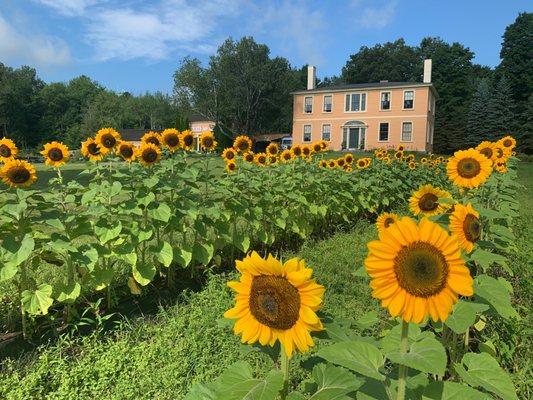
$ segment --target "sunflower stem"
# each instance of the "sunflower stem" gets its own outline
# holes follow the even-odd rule
[[[288,395],[289,377],[289,358],[286,353],[285,348],[281,345],[280,358],[281,370],[283,374],[284,378],[284,382],[282,391],[281,392],[281,400],[285,400],[287,395]]]
[[[408,370],[407,366],[400,364],[399,367],[398,390],[397,391],[397,400],[405,400],[406,380]],[[400,344],[400,354],[403,355],[407,353],[408,347],[408,333],[409,325],[407,321],[402,321],[402,328]]]

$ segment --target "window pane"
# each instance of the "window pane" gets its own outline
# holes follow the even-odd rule
[[[361,97],[361,110],[364,111],[366,110],[366,94],[362,94]]]
[[[383,92],[381,95],[381,108],[382,110],[386,110],[390,109],[390,92]]]
[[[379,130],[379,140],[382,141],[386,141],[388,140],[389,124],[387,123],[380,123]]]
[[[304,131],[303,140],[304,142],[308,142],[311,141],[311,125],[304,125]]]
[[[404,141],[409,142],[407,141],[412,141],[412,123],[410,122],[404,122],[402,125],[402,139],[400,140]]]
[[[305,100],[305,106],[304,108],[306,113],[311,113],[312,111],[312,97],[305,97],[304,102]]]
[[[330,141],[331,126],[329,125],[323,125],[322,130],[322,140],[329,141]]]
[[[360,95],[358,94],[352,94],[351,105],[351,111],[359,111],[360,107],[359,109],[360,103],[359,105],[360,99]]]
[[[345,102],[345,111],[349,111],[350,109],[350,96],[348,93],[345,98],[346,99]]]
[[[324,111],[329,112],[330,112],[332,107],[331,108],[332,102],[332,97],[330,96],[325,96],[324,99]]]
[[[404,108],[409,109],[413,108],[414,91],[407,91],[405,92],[404,93]]]

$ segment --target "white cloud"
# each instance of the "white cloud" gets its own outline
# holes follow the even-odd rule
[[[86,9],[87,8],[100,2],[97,0],[33,0],[33,1],[49,7],[66,16],[80,16],[84,14]]]
[[[27,63],[37,67],[47,67],[67,64],[71,59],[69,48],[62,40],[55,38],[19,32],[0,14],[0,53],[4,60],[16,62]]]
[[[179,49],[188,49],[200,53],[213,50],[213,45],[209,43],[209,39],[216,27],[218,18],[234,15],[239,12],[238,1],[224,0],[204,0],[195,2],[183,0],[164,0],[143,9],[124,8],[106,9],[94,9],[87,17],[89,21],[86,37],[88,43],[93,46],[98,60],[120,59],[125,60],[140,58],[156,60],[168,58],[173,52]]]
[[[360,26],[366,28],[383,28],[391,23],[395,16],[396,12],[397,0],[392,0],[394,1],[390,1],[383,6],[378,8],[367,8],[363,10],[363,14],[359,21]],[[357,5],[360,5],[359,1]]]

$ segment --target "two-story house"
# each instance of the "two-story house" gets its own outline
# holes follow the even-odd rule
[[[432,61],[428,58],[424,63],[423,82],[395,82],[381,81],[377,83],[353,84],[316,88],[316,70],[314,66],[308,66],[307,90],[293,92],[293,127],[292,132],[293,144],[305,144],[320,140],[329,141],[331,150],[370,150],[376,148],[394,148],[401,143],[409,151],[432,151],[435,114],[435,106],[437,94],[431,82]]]

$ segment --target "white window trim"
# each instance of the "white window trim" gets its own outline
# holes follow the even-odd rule
[[[323,95],[323,100],[322,105],[323,105],[322,109],[322,113],[329,114],[331,114],[333,111],[333,95],[331,94],[325,94],[327,95]],[[325,97],[327,97],[327,96],[331,97],[331,109],[330,111],[326,111],[324,110],[325,102]]]
[[[330,127],[330,133],[329,131],[330,139],[326,141],[331,142],[331,134],[332,130],[331,132],[332,125],[329,123],[324,123],[326,124],[322,124],[321,129],[321,140],[326,140],[323,137],[323,132],[324,134],[323,127],[327,125]]]
[[[390,121],[379,121],[378,125],[377,136],[377,142],[381,143],[385,143],[390,142],[391,132],[391,125]],[[381,124],[386,124],[384,123],[388,124],[388,133],[387,140],[380,140],[380,128]]]
[[[313,128],[312,129],[312,124],[304,124],[302,127],[302,143],[311,143],[312,141],[312,136],[313,136],[312,132]],[[310,127],[310,140],[308,141],[305,140],[305,127],[308,126]]]
[[[403,90],[402,99],[402,110],[410,111],[415,109],[416,93],[417,92],[413,89],[405,89],[407,90]],[[405,93],[407,92],[413,92],[413,107],[411,108],[405,108]]]
[[[352,114],[363,113],[367,111],[368,101],[368,92],[362,92],[356,91],[354,92],[345,92],[343,98],[343,103],[344,113]],[[359,95],[365,94],[365,110],[353,111],[346,111],[346,105],[345,98],[346,100],[346,95],[350,95],[350,109],[351,107],[351,96],[354,94],[361,94]],[[360,101],[360,106],[361,104],[361,99]]]
[[[400,143],[412,143],[415,141],[413,140],[414,134],[414,125],[413,121],[409,120],[405,120],[407,121],[401,121],[400,139]],[[403,138],[403,127],[404,123],[411,123],[411,140],[409,141],[404,141]]]
[[[392,91],[390,90],[386,90],[384,91],[380,91],[379,98],[379,110],[381,111],[388,112],[392,111]],[[389,103],[390,101],[389,109],[383,109],[382,106],[382,93],[388,93],[390,94],[390,98]]]
[[[303,114],[308,115],[313,114],[314,110],[314,96],[310,96],[306,95],[303,98]],[[311,98],[311,110],[313,110],[309,113],[308,111],[307,113],[305,107],[306,109],[305,99],[307,98]]]

